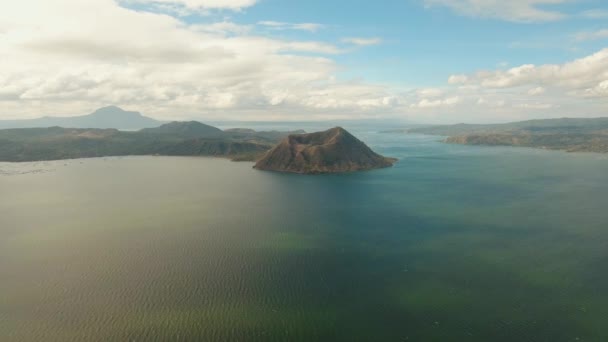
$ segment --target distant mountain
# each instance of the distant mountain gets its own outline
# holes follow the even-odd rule
[[[187,122],[171,122],[155,128],[149,128],[142,130],[142,133],[165,134],[173,135],[185,138],[215,138],[225,136],[225,132],[218,128],[195,121],[191,121]]]
[[[40,128],[57,126],[67,128],[93,128],[104,129],[111,128],[127,130],[133,130],[160,126],[162,122],[144,116],[138,112],[129,111],[125,111],[115,105],[101,108],[90,114],[81,116],[67,117],[44,117],[35,119],[23,120],[0,120],[0,129],[13,128]]]
[[[226,129],[224,132],[231,137],[235,139],[250,141],[254,141],[267,143],[276,144],[276,142],[281,140],[285,137],[292,134],[303,134],[307,132],[303,130],[283,131],[257,131],[252,129],[242,128],[234,128],[232,129]]]
[[[425,127],[406,130],[406,132],[448,136],[445,141],[449,143],[469,145],[510,146],[517,146],[576,152],[591,152],[608,153],[608,118],[562,118],[558,119],[534,120],[502,124],[481,125],[463,124]]]
[[[233,129],[229,129],[223,130],[228,133],[245,134],[252,134],[256,133],[256,131],[252,129],[246,128],[231,128]]]
[[[361,141],[341,127],[336,127],[326,131],[308,134],[296,134],[290,135],[261,158],[254,167],[261,170],[308,174],[350,172],[389,167],[393,165],[396,159],[384,157],[374,152]]]
[[[608,118],[604,117],[598,118],[568,118],[548,119],[532,120],[501,124],[464,124],[431,126],[415,128],[406,131],[410,133],[418,133],[451,136],[467,134],[495,134],[499,133],[520,134],[533,134],[544,133],[559,134],[588,133],[608,132]]]

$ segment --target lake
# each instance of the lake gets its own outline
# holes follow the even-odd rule
[[[255,171],[250,164],[210,158],[141,157],[107,158],[16,164],[0,163],[0,341],[327,341],[608,341],[608,155],[574,154],[521,148],[456,146],[440,143],[437,137],[377,133],[373,129],[358,128],[352,131],[381,154],[401,159],[394,168],[344,175],[304,176]]]

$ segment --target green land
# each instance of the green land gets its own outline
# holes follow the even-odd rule
[[[197,122],[172,122],[156,128],[148,128],[137,131],[122,131],[115,129],[93,129],[52,127],[46,128],[29,128],[0,130],[0,161],[16,162],[85,158],[112,156],[143,155],[188,156],[208,156],[225,157],[238,161],[248,161],[257,159],[284,137],[291,133],[301,133],[301,131],[293,132],[285,132],[271,131],[263,132],[241,129],[223,131],[218,128]]]
[[[559,119],[533,120],[502,124],[488,124],[484,125],[464,124],[433,126],[387,131],[391,133],[401,132],[406,133],[416,133],[447,136],[446,143],[473,145],[506,146],[517,146],[569,151],[570,152],[591,152],[608,153],[608,118],[561,118]]]

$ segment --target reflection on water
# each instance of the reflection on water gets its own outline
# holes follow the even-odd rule
[[[608,187],[608,160],[603,155],[562,153],[525,149],[469,147],[440,144],[436,137],[408,136],[361,130],[357,134],[384,155],[401,158],[395,168],[354,174],[306,177],[255,171],[250,163],[233,163],[222,159],[150,157],[107,158],[40,163],[1,164],[0,190],[0,341],[106,341],[110,340],[297,341],[598,341],[608,340],[608,274],[603,270],[608,259],[605,200]]]

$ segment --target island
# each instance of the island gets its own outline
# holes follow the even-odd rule
[[[422,127],[400,130],[392,130],[384,133],[413,133],[446,136],[445,142],[455,144],[495,146],[516,146],[575,152],[587,152],[608,153],[608,118],[602,117],[598,118],[568,118],[533,120],[501,124],[468,124],[442,125]]]
[[[348,172],[374,169],[392,166],[396,160],[384,157],[374,152],[362,142],[339,126],[326,131],[309,134],[302,130],[284,131],[258,131],[248,128],[237,127],[223,130],[197,121],[179,121],[164,123],[144,116],[137,112],[129,112],[114,106],[97,109],[91,114],[68,118],[50,117],[28,120],[0,121],[0,127],[14,125],[20,128],[0,129],[0,162],[24,162],[119,156],[207,156],[228,158],[234,161],[245,161],[256,162],[255,169],[308,174]]]
[[[285,138],[276,146],[269,151],[255,164],[254,168],[260,170],[304,174],[340,173],[367,170],[390,167],[395,163],[397,159],[381,156],[373,151],[361,141],[341,127],[336,127],[326,131],[306,134],[292,134]]]

